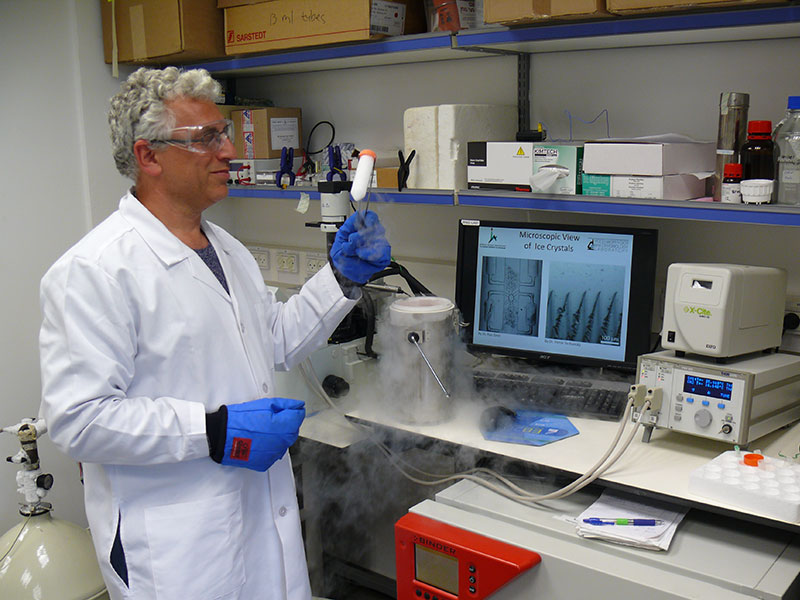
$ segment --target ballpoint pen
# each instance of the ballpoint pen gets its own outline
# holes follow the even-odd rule
[[[662,525],[664,521],[657,519],[635,518],[584,518],[583,522],[590,525],[594,525],[598,526],[605,525],[636,526],[655,526]]]

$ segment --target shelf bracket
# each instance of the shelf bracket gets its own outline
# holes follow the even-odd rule
[[[517,131],[522,132],[530,131],[530,80],[531,56],[527,53],[520,53],[517,57],[517,99],[518,127]]]
[[[451,48],[460,51],[506,56],[517,56],[517,96],[518,132],[530,131],[530,75],[531,57],[530,53],[518,51],[476,46],[458,47],[458,35],[453,35],[451,39]]]

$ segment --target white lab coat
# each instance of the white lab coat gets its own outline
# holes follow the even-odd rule
[[[55,445],[84,465],[86,511],[101,569],[113,599],[149,600],[180,599],[307,600],[310,592],[293,476],[288,453],[265,473],[216,464],[209,458],[204,415],[220,407],[274,394],[274,367],[288,370],[324,342],[355,302],[344,297],[328,265],[285,304],[278,303],[265,286],[257,264],[244,246],[220,228],[204,220],[203,229],[218,254],[230,291],[229,296],[199,256],[168,231],[131,193],[126,194],[115,212],[57,261],[41,281],[41,301],[44,318],[40,336],[43,393],[42,412]],[[109,559],[118,524],[128,570],[128,588],[111,566]]]

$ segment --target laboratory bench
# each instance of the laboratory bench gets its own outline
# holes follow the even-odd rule
[[[663,429],[655,429],[649,442],[642,441],[643,426],[621,458],[595,481],[596,485],[740,519],[800,534],[800,523],[783,521],[769,515],[743,509],[735,504],[722,502],[693,494],[689,490],[689,477],[692,471],[704,465],[722,453],[734,449],[730,444]],[[423,425],[403,423],[391,417],[391,412],[376,403],[366,402],[347,412],[347,418],[376,427],[386,428],[428,439],[464,446],[542,468],[564,477],[576,478],[593,466],[612,440],[620,423],[583,418],[568,417],[580,434],[541,446],[498,442],[485,439],[478,426],[480,415],[485,405],[470,400],[462,401],[456,399],[453,417],[440,423]],[[753,440],[748,450],[757,450],[766,456],[795,455],[800,445],[800,422]],[[622,440],[632,425],[628,424]]]
[[[333,568],[338,573],[359,563],[378,588],[389,596],[395,579],[394,523],[408,512],[470,532],[540,553],[543,562],[493,594],[499,600],[533,597],[601,597],[636,598],[795,598],[800,591],[800,523],[788,523],[689,493],[688,473],[730,448],[727,444],[657,429],[648,444],[641,441],[641,429],[618,463],[592,484],[566,497],[527,505],[506,498],[471,481],[461,480],[423,489],[406,480],[389,465],[366,438],[375,436],[407,458],[401,450],[417,447],[424,458],[446,457],[439,464],[420,462],[429,472],[448,473],[476,466],[495,468],[533,494],[546,494],[570,482],[596,462],[611,440],[619,423],[569,417],[581,434],[539,447],[488,441],[477,428],[483,403],[456,399],[453,417],[437,424],[417,425],[396,421],[376,394],[362,395],[344,400],[340,408],[347,416],[331,409],[312,410],[300,433],[304,443],[318,447],[306,480],[318,492],[329,486],[331,472],[342,468],[341,479],[362,470],[351,465],[372,461],[385,463],[376,476],[371,465],[362,471],[370,474],[355,485],[362,501],[340,503],[358,517],[359,527],[344,530],[370,550],[358,557],[330,546],[330,537],[342,538],[341,531],[325,524],[331,513],[325,510],[305,526],[326,553],[308,550],[312,577],[321,577],[315,565],[331,563],[324,553],[344,556]],[[578,536],[575,519],[607,489],[644,503],[687,510],[666,553]],[[798,445],[800,425],[796,424],[756,440],[753,446],[770,455]],[[347,425],[347,421],[369,429],[369,434]],[[345,454],[350,447],[361,447],[347,459]]]
[[[301,437],[341,449],[366,439],[365,433],[347,425],[345,418],[358,424],[415,438],[420,444],[435,441],[520,463],[552,474],[567,483],[586,472],[609,446],[619,426],[619,422],[575,417],[568,417],[580,434],[541,446],[499,442],[485,439],[479,428],[480,415],[487,405],[480,400],[454,397],[452,417],[437,423],[417,424],[404,422],[394,417],[390,406],[385,403],[386,393],[363,390],[344,400],[340,412],[319,406],[319,400],[310,401],[319,408],[310,410],[301,430]],[[731,444],[664,429],[654,429],[649,442],[643,442],[644,427],[640,427],[630,445],[617,462],[600,476],[592,485],[613,489],[794,532],[800,534],[800,522],[788,522],[729,503],[696,495],[689,491],[689,475],[724,452],[734,450]],[[770,457],[793,456],[800,450],[800,421],[775,431],[751,442],[746,448]],[[620,445],[633,425],[627,424]]]

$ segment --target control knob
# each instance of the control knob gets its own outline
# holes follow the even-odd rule
[[[696,412],[694,416],[694,420],[697,426],[703,429],[709,427],[712,422],[713,418],[711,412],[706,409],[701,409]]]

